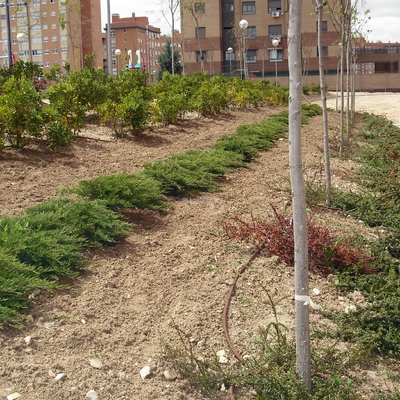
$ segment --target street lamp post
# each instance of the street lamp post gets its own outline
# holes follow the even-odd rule
[[[239,26],[243,33],[243,50],[242,48],[243,55],[244,78],[248,78],[247,63],[246,57],[247,59],[246,52],[246,44],[245,31],[248,27],[248,21],[244,19],[239,22]]]
[[[117,75],[119,75],[119,56],[121,55],[121,51],[120,49],[116,49],[115,52],[117,64]]]
[[[227,50],[227,54],[229,54],[229,62],[230,68],[229,70],[231,75],[232,73],[232,60],[233,48],[231,47],[230,46]]]
[[[17,34],[17,39],[19,43],[19,58],[22,62],[22,45],[25,35],[23,32],[21,32]]]
[[[276,85],[277,88],[278,84],[278,75],[277,71],[278,53],[277,46],[279,45],[280,41],[279,39],[275,38],[272,40],[272,44],[275,48],[275,71]]]

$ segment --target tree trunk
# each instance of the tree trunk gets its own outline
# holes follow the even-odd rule
[[[324,154],[325,173],[326,185],[326,204],[329,205],[331,200],[331,178],[330,167],[329,144],[328,115],[325,89],[324,70],[322,48],[322,29],[323,9],[322,0],[317,0],[318,20],[318,39],[319,61],[320,89],[321,87],[321,99],[323,114],[323,132]]]
[[[307,391],[311,394],[311,364],[309,318],[309,308],[305,303],[302,296],[308,296],[309,289],[308,274],[308,256],[307,223],[304,180],[302,168],[301,145],[301,118],[302,114],[301,107],[302,96],[301,45],[301,30],[302,0],[290,0],[288,43],[289,65],[289,88],[290,92],[289,105],[289,161],[292,196],[293,218],[295,269],[295,313],[296,335],[296,370],[302,380]]]

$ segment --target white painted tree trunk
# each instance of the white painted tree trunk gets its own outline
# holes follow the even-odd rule
[[[302,0],[290,0],[289,15],[288,49],[289,57],[289,87],[290,91],[289,106],[289,161],[292,196],[295,263],[295,294],[296,354],[296,369],[308,392],[311,393],[311,364],[309,318],[309,307],[300,300],[301,296],[308,296],[309,292],[308,269],[308,252],[307,221],[305,195],[305,187],[302,167],[301,144],[301,106],[302,96],[301,55],[301,44]]]

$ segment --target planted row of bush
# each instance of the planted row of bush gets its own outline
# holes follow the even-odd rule
[[[74,136],[86,125],[88,115],[95,115],[105,124],[109,125],[115,134],[120,136],[129,132],[133,134],[141,133],[150,126],[172,124],[183,118],[189,111],[204,115],[216,114],[231,107],[256,107],[267,104],[288,104],[288,90],[263,82],[244,81],[237,78],[226,78],[222,76],[211,76],[207,74],[195,74],[191,76],[170,75],[167,71],[159,83],[148,84],[148,74],[138,70],[124,71],[117,76],[107,76],[102,69],[95,69],[91,64],[79,71],[75,71],[64,74],[52,74],[51,78],[56,80],[45,93],[36,90],[36,76],[44,75],[37,64],[19,61],[14,66],[14,74],[10,76],[8,69],[0,70],[0,138],[7,138],[0,143],[0,148],[7,144],[22,149],[33,137],[46,140],[49,148],[53,150],[71,142]]]
[[[263,125],[257,124],[239,128],[236,134],[222,139],[214,146],[204,151],[192,151],[171,157],[167,160],[147,163],[138,175],[124,174],[105,176],[81,182],[70,191],[80,196],[78,200],[65,197],[46,202],[27,209],[24,216],[4,218],[0,220],[0,246],[2,253],[0,260],[0,321],[10,325],[19,326],[24,308],[28,305],[28,295],[37,289],[48,289],[54,287],[56,279],[61,276],[73,277],[87,264],[81,252],[86,248],[112,245],[129,233],[132,225],[122,221],[120,211],[129,208],[163,210],[167,208],[166,195],[179,195],[196,192],[216,190],[218,186],[215,179],[240,166],[244,166],[253,159],[259,150],[265,150],[272,146],[272,142],[285,133],[288,125],[287,113],[283,112],[268,119]],[[307,106],[303,109],[305,118],[321,111],[318,106],[311,107]],[[231,146],[225,146],[229,137],[240,137],[240,141],[233,151]]]
[[[358,192],[334,190],[331,203],[344,211],[345,215],[349,215],[371,227],[378,227],[380,231],[379,239],[373,242],[360,239],[360,244],[371,252],[371,266],[378,272],[372,277],[365,276],[355,271],[346,271],[338,278],[338,288],[347,291],[359,290],[365,298],[366,306],[346,315],[332,315],[340,324],[334,335],[358,344],[360,349],[369,356],[376,354],[387,357],[400,357],[400,192],[399,188],[400,176],[400,129],[384,117],[362,113],[359,117],[363,125],[359,136],[364,142],[352,149],[361,166],[354,178],[362,190]]]

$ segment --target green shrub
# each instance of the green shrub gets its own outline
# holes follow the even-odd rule
[[[21,263],[15,256],[10,254],[8,250],[0,247],[0,329],[6,324],[13,327],[22,328],[23,314],[30,302],[29,297],[34,291],[42,289],[51,289],[55,287],[55,283],[44,280],[36,270],[34,266]]]
[[[32,137],[39,138],[43,136],[43,127],[47,119],[41,99],[41,94],[36,91],[31,80],[22,76],[19,80],[12,76],[3,86],[3,93],[0,97],[0,132],[5,133],[10,143],[18,149],[23,148],[29,141]]]
[[[46,230],[50,236],[52,230],[66,229],[71,235],[83,238],[85,247],[100,247],[104,245],[112,245],[129,234],[132,225],[120,220],[120,215],[106,208],[105,202],[98,200],[77,200],[73,201],[66,198],[60,198],[52,201],[42,203],[26,210],[30,226],[34,229]]]
[[[53,151],[57,151],[61,147],[65,145],[69,144],[73,141],[74,135],[70,128],[59,121],[51,121],[46,127],[47,145],[49,149]]]
[[[39,274],[40,278],[55,280],[60,276],[77,277],[76,271],[86,265],[86,261],[81,253],[84,244],[83,240],[72,233],[68,227],[52,230],[50,235],[48,230],[41,230],[40,228],[32,227],[27,216],[8,218],[0,220],[0,246],[6,248],[9,254],[13,256],[20,262],[35,267]]]
[[[100,200],[105,203],[107,207],[114,209],[121,208],[137,208],[144,209],[161,210],[166,208],[165,200],[160,183],[156,180],[148,176],[142,174],[138,175],[128,174],[119,174],[115,175],[105,175],[94,179],[79,182],[78,187],[71,191],[83,197],[86,197],[92,200]]]

